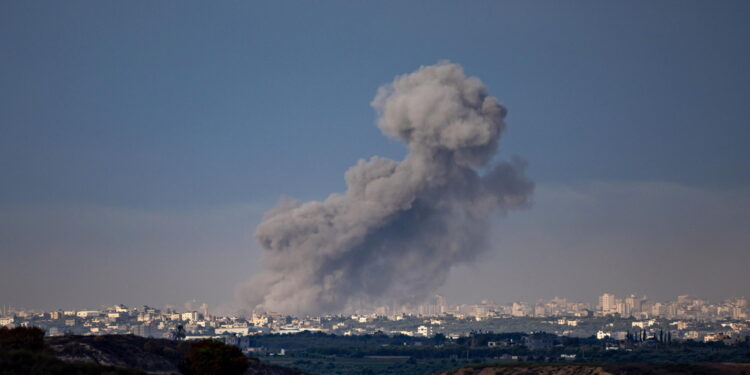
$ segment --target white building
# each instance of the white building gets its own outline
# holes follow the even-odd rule
[[[221,327],[215,329],[215,334],[219,335],[224,334],[234,334],[238,335],[245,336],[250,334],[250,327]]]
[[[101,312],[100,311],[92,310],[88,310],[86,311],[78,311],[76,312],[76,316],[80,318],[87,318],[91,317],[100,316]]]
[[[195,321],[199,319],[198,312],[194,311],[190,312],[186,312],[181,314],[181,319],[184,321]]]
[[[603,293],[599,298],[599,309],[603,315],[613,314],[617,312],[617,306],[616,295],[608,293]]]
[[[272,318],[269,315],[265,314],[259,314],[253,313],[252,316],[252,324],[256,326],[266,326],[272,322]]]
[[[423,336],[427,337],[432,336],[432,328],[424,325],[420,325],[417,330],[417,334]]]
[[[643,329],[653,326],[656,322],[655,320],[650,320],[646,321],[635,321],[631,323],[632,328],[633,327],[637,327]]]

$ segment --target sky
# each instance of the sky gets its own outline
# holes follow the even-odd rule
[[[558,295],[591,303],[602,292],[646,294],[656,300],[687,293],[715,300],[748,294],[750,282],[750,130],[746,108],[750,93],[750,3],[743,1],[537,1],[223,2],[5,1],[0,4],[0,294],[0,304],[39,309],[96,307],[116,303],[163,306],[197,300],[217,310],[236,308],[235,287],[258,272],[261,250],[253,238],[255,227],[282,196],[311,201],[345,189],[344,172],[358,160],[376,155],[400,160],[405,154],[404,144],[385,137],[375,125],[376,115],[370,105],[378,87],[401,75],[445,59],[462,65],[468,75],[478,77],[509,110],[499,158],[523,157],[536,187],[531,208],[495,218],[490,251],[475,265],[457,267],[440,290],[452,302],[535,300]]]

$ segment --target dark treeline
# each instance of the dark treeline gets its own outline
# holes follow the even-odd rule
[[[3,327],[0,331],[0,375],[66,375],[70,374],[89,375],[101,374],[114,375],[123,374],[178,373],[186,375],[205,375],[209,374],[238,375],[246,373],[261,375],[293,375],[301,373],[294,370],[263,364],[256,358],[249,358],[237,347],[214,340],[184,341],[148,338],[131,335],[76,336],[75,335],[45,338],[45,333],[42,329],[34,327],[16,327],[11,329]]]
[[[668,362],[678,363],[699,362],[750,362],[750,345],[747,341],[738,345],[727,345],[721,342],[668,341],[665,337],[648,340],[632,339],[621,341],[607,339],[562,337],[546,333],[507,333],[475,332],[466,337],[450,340],[439,334],[432,337],[389,336],[385,335],[337,336],[332,334],[303,332],[298,334],[253,336],[250,340],[250,347],[262,347],[273,353],[285,348],[287,357],[342,357],[359,358],[371,356],[402,356],[423,359],[478,358],[482,359],[509,358],[522,361],[567,362]]]

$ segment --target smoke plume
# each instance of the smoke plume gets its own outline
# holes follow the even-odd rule
[[[375,156],[368,160],[360,160],[345,173],[347,189],[343,194],[334,193],[324,200],[303,203],[286,199],[265,215],[254,235],[264,250],[263,261],[265,271],[238,288],[239,297],[251,308],[292,313],[313,313],[336,312],[362,304],[418,302],[442,284],[452,266],[470,261],[487,248],[486,239],[493,214],[526,205],[534,184],[524,176],[524,164],[520,161],[492,163],[501,134],[505,128],[506,108],[488,94],[480,79],[466,76],[460,65],[444,62],[433,66],[424,66],[413,73],[396,77],[392,83],[380,88],[371,104],[379,115],[377,124],[383,133],[406,144],[409,152],[401,162]]]

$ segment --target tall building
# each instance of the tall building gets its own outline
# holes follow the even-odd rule
[[[660,302],[655,302],[651,307],[651,315],[655,317],[660,317],[664,315],[665,315],[666,311],[665,305]]]
[[[643,305],[647,298],[645,297],[640,297],[634,294],[630,294],[629,296],[625,298],[625,316],[631,316],[639,314],[643,311]]]
[[[534,316],[538,317],[542,317],[546,316],[546,311],[545,306],[543,303],[539,302],[534,307]]]
[[[606,315],[613,314],[617,312],[617,306],[616,295],[608,293],[603,293],[599,298],[599,309],[602,314]]]
[[[436,295],[435,297],[435,301],[437,308],[439,314],[443,314],[446,313],[447,309],[447,301],[445,297],[440,295]]]
[[[528,303],[524,302],[514,302],[512,305],[511,312],[512,316],[519,317],[521,317],[531,315],[532,309],[531,307]]]

